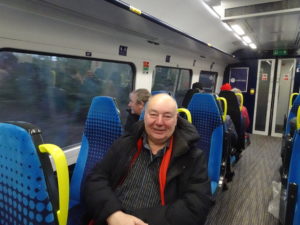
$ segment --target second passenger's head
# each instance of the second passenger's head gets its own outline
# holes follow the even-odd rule
[[[200,91],[204,90],[203,89],[202,84],[199,82],[195,82],[194,84],[193,82],[192,89],[198,89]]]
[[[148,90],[146,89],[138,89],[130,93],[129,97],[130,99],[128,106],[129,106],[132,114],[140,115],[142,111],[150,96],[150,94]]]
[[[165,94],[159,94],[155,95],[150,98],[145,110],[145,118],[144,116],[145,129],[148,136],[148,141],[153,143],[157,145],[161,145],[166,143],[168,139],[172,136],[176,126],[178,113],[177,112],[177,104],[175,100],[169,95],[164,93]]]
[[[230,84],[228,83],[226,83],[222,85],[220,89],[222,91],[231,91],[232,88]]]

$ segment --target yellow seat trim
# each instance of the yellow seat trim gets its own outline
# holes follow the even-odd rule
[[[69,198],[69,177],[68,166],[66,158],[64,153],[62,149],[57,146],[53,144],[43,144],[38,146],[41,153],[47,153],[51,155],[53,159],[56,168],[57,174],[58,183],[59,203],[59,208],[57,212],[57,216],[59,224],[60,225],[66,225],[67,223],[68,214]]]
[[[244,98],[242,93],[235,93],[236,96],[240,96],[240,103],[239,101],[240,105],[239,106],[241,112],[243,107],[244,102]]]
[[[300,94],[298,93],[293,93],[290,95],[289,104],[289,108],[290,110],[293,104],[293,100],[294,96],[296,96]]]
[[[192,119],[191,114],[189,110],[185,108],[178,108],[178,112],[181,113],[185,113],[186,116],[188,121],[191,123],[192,123]]]
[[[222,101],[224,106],[222,118],[224,123],[226,121],[227,111],[227,100],[223,97],[217,97],[217,100],[221,102]]]

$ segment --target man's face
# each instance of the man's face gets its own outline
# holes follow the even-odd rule
[[[138,103],[137,100],[137,95],[134,93],[130,93],[129,97],[130,99],[128,106],[130,107],[132,115],[133,114],[135,114],[140,115],[144,107],[144,103],[142,102],[143,103]]]
[[[177,122],[177,109],[176,104],[173,99],[169,96],[161,95],[156,95],[149,101],[147,107],[144,120],[145,124],[145,129],[148,136],[149,140],[156,144],[163,144],[167,142],[167,141],[172,135],[175,129]]]

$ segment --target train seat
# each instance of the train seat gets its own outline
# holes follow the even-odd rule
[[[234,92],[230,91],[221,91],[219,94],[220,97],[224,97],[227,100],[228,108],[227,114],[229,115],[233,122],[235,126],[236,131],[238,135],[238,138],[237,145],[232,147],[235,147],[237,151],[237,157],[239,157],[239,155],[244,148],[245,146],[245,137],[244,132],[242,128],[242,119],[241,115],[240,108],[237,98]]]
[[[194,94],[188,106],[188,110],[191,112],[192,118],[192,122],[198,130],[200,137],[200,139],[198,143],[198,147],[204,151],[208,160],[208,174],[211,180],[211,190],[212,194],[215,194],[220,182],[220,176],[222,160],[223,143],[224,133],[224,126],[219,108],[214,96],[210,94],[204,94]]]
[[[87,174],[95,165],[98,161],[102,159],[112,144],[122,133],[122,127],[119,115],[119,111],[113,98],[104,96],[99,96],[93,98],[86,120],[82,140],[81,147],[71,180],[71,188],[69,220],[68,224],[77,224],[78,222],[76,219],[79,214],[82,202],[81,201],[81,188]]]
[[[286,135],[290,134],[290,121],[291,119],[296,117],[297,116],[297,112],[298,108],[300,105],[300,95],[298,93],[294,93],[291,95],[290,102],[290,107],[291,107],[287,118],[286,125],[284,133],[284,135]],[[294,96],[296,96],[293,102],[292,103],[293,97]]]
[[[161,90],[156,90],[158,91],[153,91],[152,90],[151,95],[154,95],[163,93],[170,94],[168,95],[173,96],[173,93],[171,91]]]
[[[300,163],[299,165],[300,157],[300,107],[298,107],[297,116],[297,130],[295,131],[292,152],[288,176],[287,197],[286,208],[285,213],[284,224],[287,225],[296,225],[300,224],[300,193],[299,189],[300,181]]]
[[[290,97],[289,104],[290,110],[287,118],[285,122],[285,129],[283,133],[282,142],[281,152],[282,162],[281,174],[282,182],[283,185],[286,189],[288,174],[289,168],[291,155],[292,153],[292,148],[294,139],[294,135],[296,128],[296,122],[297,124],[296,118],[297,114],[297,110],[300,105],[300,98],[298,93],[293,93]]]
[[[222,97],[216,97],[217,103],[218,101],[219,111],[223,112],[222,117],[223,123],[224,121],[224,126],[223,151],[221,173],[222,178],[223,177],[227,179],[224,180],[224,189],[228,188],[227,187],[226,183],[232,181],[232,179],[234,175],[234,171],[233,170],[232,165],[235,160],[234,152],[232,147],[237,140],[237,136],[234,125],[229,115],[227,115],[227,108],[228,108],[226,99]]]
[[[11,224],[33,224],[66,225],[68,213],[69,189],[69,183],[68,168],[66,158],[63,152],[59,147],[49,144],[43,144],[41,136],[41,130],[29,123],[21,122],[7,122],[5,123],[0,123],[0,214],[0,224],[6,225]],[[43,153],[48,153],[52,156],[56,169],[58,181],[58,190],[49,155]]]

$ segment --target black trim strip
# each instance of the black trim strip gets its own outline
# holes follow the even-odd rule
[[[223,51],[212,46],[210,46],[206,43],[184,32],[177,29],[161,20],[147,13],[141,11],[141,12],[140,16],[154,23],[164,27],[168,29],[184,36],[188,38],[201,44],[211,48],[221,53],[231,57],[234,58],[235,58],[234,56]],[[140,15],[130,10],[130,5],[120,0],[104,0],[119,7],[129,11],[137,15]]]

